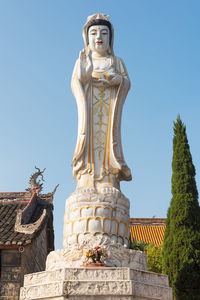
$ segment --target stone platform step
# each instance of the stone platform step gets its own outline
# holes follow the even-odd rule
[[[150,272],[126,268],[98,268],[91,267],[89,268],[65,268],[54,271],[48,271],[25,275],[24,286],[21,290],[20,296],[20,300],[38,300],[42,299],[49,300],[62,300],[66,299],[75,300],[94,300],[92,299],[99,300],[148,300],[172,300],[172,292],[168,285],[168,280],[167,276]]]

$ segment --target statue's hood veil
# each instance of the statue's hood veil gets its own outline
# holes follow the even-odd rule
[[[110,48],[111,52],[110,54],[114,55],[113,47],[114,39],[114,28],[110,20],[109,16],[104,14],[98,13],[95,14],[90,16],[88,16],[87,21],[83,27],[82,33],[84,41],[86,52],[88,49],[88,41],[87,34],[89,23],[93,20],[104,20],[110,23],[111,25],[111,33],[112,33],[111,37],[111,41],[110,45],[111,49]]]

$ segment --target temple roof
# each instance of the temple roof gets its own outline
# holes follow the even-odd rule
[[[166,225],[166,218],[131,218],[130,221],[130,228],[131,240],[138,241],[142,241],[146,243],[153,243],[154,245],[158,245],[162,244],[164,238],[164,234]]]
[[[0,193],[0,248],[13,248],[30,244],[39,234],[52,216],[53,205],[52,204],[53,197],[53,193],[37,195],[36,193],[31,194],[30,192],[17,192],[15,193]]]

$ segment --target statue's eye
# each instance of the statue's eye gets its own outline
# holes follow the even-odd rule
[[[103,31],[102,32],[103,35],[107,35],[108,33],[109,32],[105,30]]]
[[[90,32],[90,35],[96,35],[96,30],[95,32],[94,30]]]

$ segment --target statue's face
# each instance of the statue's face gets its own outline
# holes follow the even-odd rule
[[[109,28],[105,25],[94,25],[89,28],[88,35],[89,44],[91,51],[95,51],[99,53],[103,53],[107,51],[109,47],[109,34],[110,36]]]

